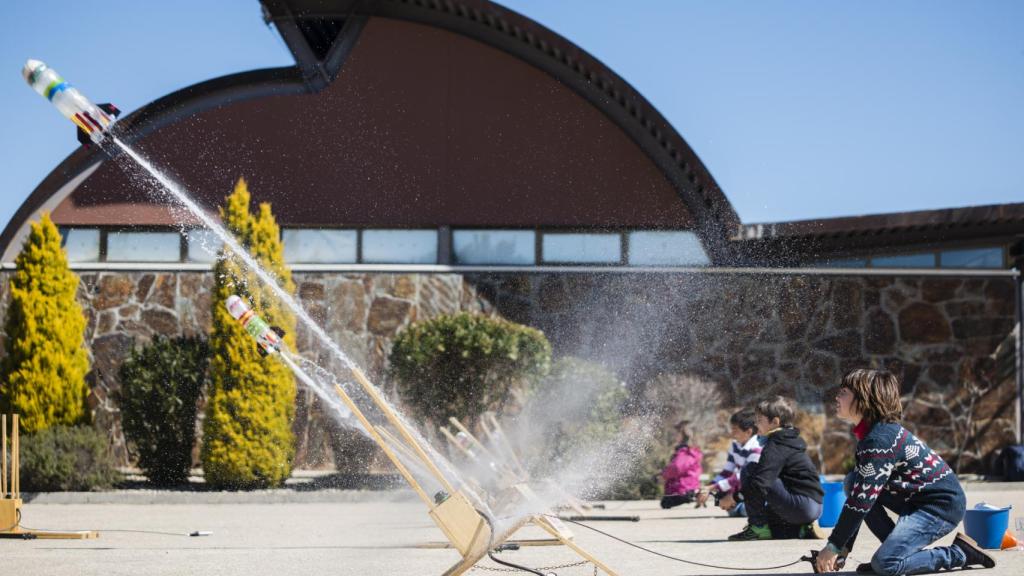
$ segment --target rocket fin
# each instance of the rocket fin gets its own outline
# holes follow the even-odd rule
[[[256,349],[257,351],[261,357],[265,357],[269,354],[268,353],[265,349],[258,345],[257,344]]]
[[[101,103],[96,106],[106,113],[114,117],[114,118],[118,118],[121,112],[117,107],[110,103]]]
[[[270,329],[274,332],[280,337],[282,338],[285,336],[286,332],[281,328],[277,326],[271,326]]]
[[[87,133],[81,128],[77,128],[77,138],[80,143],[87,146],[93,143],[92,141]]]

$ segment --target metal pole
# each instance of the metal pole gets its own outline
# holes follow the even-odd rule
[[[1015,277],[1016,295],[1016,314],[1017,318],[1016,333],[1016,347],[1015,354],[1017,390],[1017,406],[1016,417],[1017,423],[1018,443],[1024,444],[1024,280],[1021,275]]]

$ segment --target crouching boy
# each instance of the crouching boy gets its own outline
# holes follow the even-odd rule
[[[749,540],[795,538],[818,538],[819,534],[814,523],[821,513],[823,494],[818,472],[806,452],[806,444],[793,424],[795,413],[795,401],[777,395],[756,405],[755,414],[758,431],[765,439],[759,461],[748,466],[741,480],[741,490],[749,520],[747,527],[742,531],[729,537],[730,540]]]
[[[742,474],[750,464],[756,463],[759,459],[763,443],[757,431],[755,412],[751,409],[743,409],[730,416],[730,435],[732,439],[725,464],[722,469],[697,496],[697,506],[704,505],[710,496],[714,496],[720,507],[729,512],[729,516],[746,516],[745,505],[734,496],[740,492]]]
[[[902,414],[899,381],[891,372],[861,369],[852,371],[844,377],[836,398],[836,411],[839,418],[855,426],[854,433],[858,439],[855,468],[848,477],[849,494],[826,547],[817,556],[817,567],[819,572],[831,572],[842,568],[863,521],[882,543],[868,564],[858,565],[857,572],[874,572],[882,576],[911,575],[972,566],[994,567],[995,561],[966,535],[958,533],[951,546],[926,547],[955,529],[964,516],[966,504],[965,497],[956,475],[937,453],[899,424]],[[900,519],[895,524],[885,510],[894,511]]]

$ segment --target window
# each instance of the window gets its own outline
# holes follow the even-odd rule
[[[535,263],[535,232],[522,230],[455,230],[453,234],[453,249],[455,261],[459,264],[493,264],[516,265],[531,265]]]
[[[67,254],[68,262],[98,262],[100,254],[100,231],[97,229],[75,228],[65,228],[61,230],[62,240],[62,244]]]
[[[711,263],[699,239],[693,232],[685,231],[637,231],[629,233],[629,264],[636,266],[705,266]]]
[[[549,263],[617,264],[622,261],[621,235],[616,233],[544,233],[542,240],[542,257],[544,262]]]
[[[835,260],[830,260],[818,263],[818,266],[826,268],[866,268],[868,263],[867,259],[837,259]]]
[[[996,269],[1004,267],[1003,249],[998,247],[983,248],[945,251],[940,253],[940,266],[946,268],[983,268]]]
[[[925,253],[898,255],[877,257],[871,257],[871,263],[873,267],[882,268],[934,268],[936,260],[935,253]]]
[[[353,230],[289,229],[285,229],[282,235],[284,247],[284,259],[290,263],[355,263],[357,259],[357,232]]]
[[[107,238],[106,262],[177,262],[181,260],[181,235],[176,232],[109,232]]]
[[[436,230],[365,230],[362,234],[362,261],[370,263],[394,263],[433,264],[437,262],[438,252],[438,234]]]
[[[187,261],[192,262],[211,263],[215,261],[218,253],[223,245],[223,240],[212,231],[207,229],[195,229],[187,231]]]

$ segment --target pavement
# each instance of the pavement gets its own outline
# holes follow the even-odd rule
[[[99,540],[0,540],[0,573],[22,576],[39,575],[109,576],[142,574],[272,576],[316,574],[389,575],[440,575],[459,559],[456,550],[423,546],[445,540],[420,503],[409,491],[364,492],[331,490],[314,492],[221,493],[184,493],[172,495],[155,491],[142,498],[130,491],[96,494],[94,499],[40,495],[24,505],[22,523],[26,528],[66,530],[99,530]],[[685,564],[650,554],[574,525],[575,541],[624,576],[662,575],[805,574],[812,572],[805,562],[778,569],[756,569],[791,563],[811,549],[820,549],[825,541],[796,540],[728,543],[726,536],[742,529],[745,519],[728,517],[715,508],[695,509],[687,505],[664,512],[654,501],[609,502],[593,514],[641,516],[639,522],[593,522],[589,525],[663,554],[694,561],[738,568],[716,569]],[[1015,517],[1024,517],[1024,486],[967,484],[968,506],[984,501],[1002,506],[1012,503],[1011,528]],[[500,558],[531,567],[559,566],[578,560],[566,547],[531,547],[501,553]],[[994,551],[997,567],[978,575],[1006,576],[1024,574],[1024,550]],[[865,529],[848,567],[869,559],[879,543]],[[590,565],[554,569],[559,576],[594,574]],[[498,565],[485,558],[471,574],[493,574]],[[516,537],[539,538],[547,536],[535,527],[526,527]],[[190,537],[185,534],[199,530],[213,532],[210,536]],[[939,541],[944,545],[952,541],[952,534]]]

